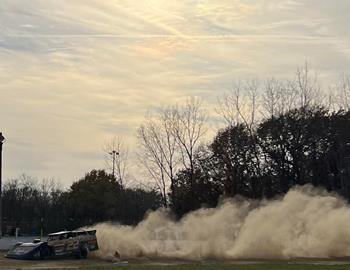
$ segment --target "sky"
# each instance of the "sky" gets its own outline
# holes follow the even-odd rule
[[[326,87],[343,73],[350,73],[350,33],[349,22],[350,0],[184,0],[180,1],[158,0],[129,1],[122,0],[0,0],[0,129],[6,138],[3,153],[3,179],[15,178],[23,173],[39,178],[53,177],[66,187],[92,169],[104,167],[102,145],[114,136],[122,136],[132,152],[137,146],[135,139],[136,131],[148,110],[182,101],[189,96],[200,97],[212,113],[218,97],[232,88],[232,81],[238,78],[290,78],[306,60]]]

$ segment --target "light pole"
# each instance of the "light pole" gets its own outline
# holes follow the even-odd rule
[[[0,239],[2,236],[2,149],[3,143],[5,139],[1,132],[0,133]]]
[[[120,155],[118,154],[120,153],[114,150],[113,151],[108,153],[111,155],[112,155],[113,164],[112,167],[112,172],[114,179],[115,177],[115,165],[116,155]]]

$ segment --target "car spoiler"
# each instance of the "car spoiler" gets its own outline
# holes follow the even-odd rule
[[[88,230],[90,231],[85,231],[90,235],[96,235],[96,230]]]

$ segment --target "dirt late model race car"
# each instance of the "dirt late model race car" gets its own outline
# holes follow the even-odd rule
[[[7,258],[20,259],[47,259],[63,257],[69,256],[73,256],[77,258],[86,258],[89,252],[92,251],[98,250],[98,245],[96,235],[96,230],[85,231],[65,231],[49,234],[46,242],[38,240],[34,240],[33,242],[29,243],[17,243],[10,249],[6,255]]]

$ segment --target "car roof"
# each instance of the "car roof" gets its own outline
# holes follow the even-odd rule
[[[69,233],[74,233],[87,232],[84,230],[77,230],[73,231],[62,231],[54,233],[48,234],[48,236],[53,236]]]
[[[58,235],[69,233],[71,231],[62,231],[58,232],[49,234],[49,236],[53,236]]]
[[[25,247],[35,247],[41,245],[43,242],[34,243],[30,242],[28,243],[22,243],[18,246]]]

